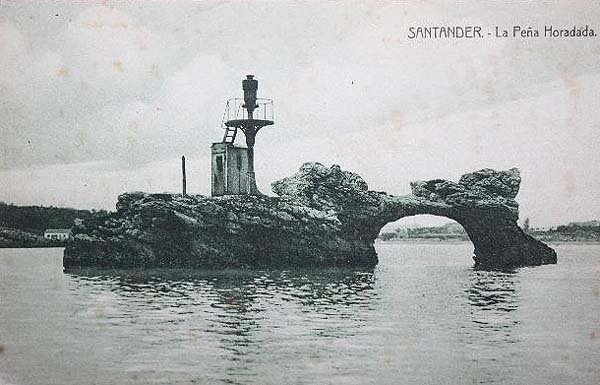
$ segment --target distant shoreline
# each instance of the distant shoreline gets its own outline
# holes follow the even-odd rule
[[[23,245],[25,246],[5,245],[0,245],[0,249],[37,249],[58,248],[63,248],[67,246],[65,245],[56,245],[36,246],[29,246]]]
[[[594,220],[583,222],[571,222],[566,225],[561,225],[554,228],[545,229],[535,228],[530,228],[528,219],[526,219],[523,226],[522,230],[527,234],[539,241],[551,244],[569,244],[573,243],[590,244],[595,244],[600,243],[600,221]],[[464,229],[457,223],[449,223],[442,226],[419,227],[409,228],[398,228],[393,231],[383,232],[378,236],[379,240],[386,242],[415,242],[430,241],[435,243],[440,242],[447,242],[451,243],[469,240],[468,235]]]
[[[452,244],[467,243],[471,243],[471,240],[452,239],[448,239],[444,240],[440,239],[425,239],[413,238],[409,239],[405,238],[404,239],[384,240],[378,239],[375,244],[388,244],[409,243],[432,244]],[[554,245],[567,244],[600,244],[600,240],[558,240],[554,241],[544,240],[544,242]]]
[[[395,239],[387,240],[377,239],[376,243],[391,243],[389,244],[398,243],[432,243],[436,244],[441,243],[471,243],[471,241],[467,239],[447,239],[425,238],[405,238],[401,239]]]

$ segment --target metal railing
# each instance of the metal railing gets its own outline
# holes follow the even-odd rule
[[[244,103],[244,99],[240,98],[233,98],[228,100],[227,101],[222,122],[222,126],[225,127],[227,121],[238,120],[249,120],[248,111],[242,107]],[[256,102],[257,106],[254,110],[252,116],[252,120],[264,120],[274,122],[273,103],[273,99],[257,98]]]

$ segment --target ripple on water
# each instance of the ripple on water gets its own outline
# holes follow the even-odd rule
[[[339,383],[350,384],[519,383],[542,384],[557,378],[556,383],[595,383],[600,376],[594,363],[600,359],[598,340],[591,337],[598,329],[597,260],[599,248],[568,248],[562,251],[559,265],[505,272],[478,271],[472,268],[472,246],[467,244],[384,245],[378,249],[381,263],[373,270],[339,269],[197,271],[182,269],[122,270],[82,269],[63,274],[59,254],[44,259],[46,250],[24,251],[4,262],[0,251],[0,297],[2,301],[0,322],[1,352],[0,371],[15,376],[14,384],[45,384],[220,384]]]

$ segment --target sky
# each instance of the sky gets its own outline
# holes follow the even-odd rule
[[[0,9],[0,201],[21,204],[36,204],[113,210],[118,194],[126,191],[175,192],[180,190],[180,156],[187,157],[188,192],[210,195],[210,144],[222,140],[220,124],[227,98],[242,96],[241,79],[253,73],[259,81],[259,97],[274,98],[275,124],[260,131],[255,149],[258,186],[269,194],[271,182],[294,173],[306,160],[338,165],[362,175],[372,189],[400,195],[410,193],[409,181],[440,178],[457,180],[462,174],[483,168],[505,169],[519,167],[523,180],[518,196],[522,218],[529,217],[533,227],[600,218],[600,152],[600,38],[507,38],[414,40],[407,37],[409,26],[438,25],[480,25],[493,32],[495,26],[569,27],[588,25],[600,34],[600,3],[566,1],[493,3],[469,1],[357,2],[137,2],[21,3],[1,0]]]

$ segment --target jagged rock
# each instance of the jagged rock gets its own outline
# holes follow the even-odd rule
[[[359,175],[343,170],[337,165],[328,168],[318,163],[306,163],[292,176],[273,183],[273,190],[279,197],[253,196],[227,196],[221,197],[185,196],[166,194],[126,193],[119,197],[116,212],[97,216],[74,228],[75,241],[65,249],[64,266],[159,266],[178,265],[212,267],[251,266],[310,266],[375,265],[378,260],[373,244],[383,225],[407,216],[425,214],[444,216],[455,220],[464,227],[475,247],[475,265],[485,268],[509,268],[556,263],[556,252],[523,232],[517,225],[518,205],[514,199],[518,192],[520,180],[519,170],[497,171],[486,169],[461,176],[458,183],[441,179],[411,183],[412,195],[398,197],[368,190],[368,185]]]

